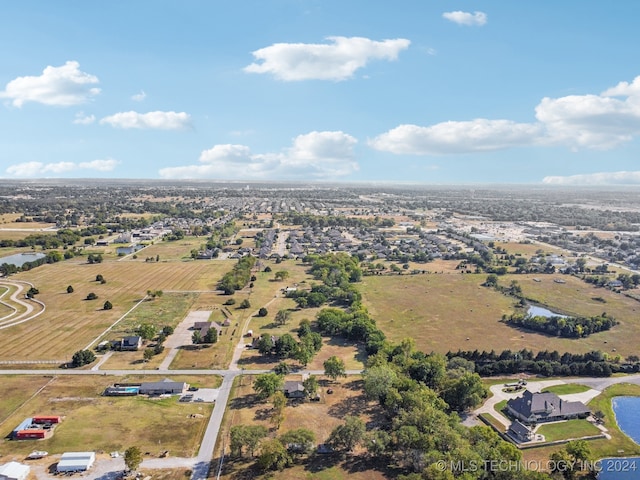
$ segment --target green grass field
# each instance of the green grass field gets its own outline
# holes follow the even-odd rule
[[[563,384],[561,385],[557,385],[544,388],[541,392],[550,392],[554,393],[558,395],[563,395],[579,393],[585,392],[591,389],[585,385],[575,384]]]
[[[575,439],[590,436],[595,436],[601,434],[600,430],[592,424],[586,420],[576,419],[572,420],[541,425],[535,433],[545,435],[545,440],[549,442],[566,439]]]

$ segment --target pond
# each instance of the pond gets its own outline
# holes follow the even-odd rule
[[[136,252],[144,248],[145,247],[144,245],[136,244],[136,245],[124,247],[117,247],[116,250],[116,254],[120,256],[123,255],[128,255]]]
[[[553,316],[566,318],[568,316],[559,314],[542,307],[531,305],[528,307],[527,314],[530,316],[534,317],[536,316],[553,317]]]
[[[35,261],[45,257],[46,255],[42,253],[37,253],[21,253],[8,256],[0,258],[0,265],[5,263],[14,265],[17,267],[22,267],[25,263]]]
[[[640,408],[640,397],[632,397],[624,396],[613,398],[612,405],[618,426],[625,434],[640,445],[640,417],[636,414]],[[602,468],[602,472],[598,475],[598,480],[627,480],[640,478],[640,457],[630,457],[628,458],[608,458],[601,460],[600,464]]]

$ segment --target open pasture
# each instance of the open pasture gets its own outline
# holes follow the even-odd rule
[[[129,397],[101,397],[103,390],[115,381],[126,382],[132,379],[98,376],[62,376],[54,378],[39,394],[13,412],[0,427],[0,437],[5,438],[22,419],[38,414],[58,415],[63,417],[63,421],[57,426],[52,437],[38,442],[0,440],[0,455],[26,455],[35,448],[55,454],[67,451],[123,451],[131,445],[137,445],[143,451],[156,455],[165,450],[169,450],[172,456],[191,456],[196,453],[212,408],[212,404],[196,403],[180,403],[176,396],[165,398],[152,399],[141,396]],[[35,385],[42,384],[43,379],[31,377]]]
[[[46,304],[46,312],[32,321],[4,330],[0,338],[0,360],[29,359],[69,359],[74,352],[86,346],[143,298],[148,290],[194,291],[213,290],[222,274],[230,267],[230,263],[216,262],[198,263],[194,262],[152,263],[110,262],[95,264],[61,262],[56,264],[44,265],[33,270],[15,275],[14,279],[32,281],[40,291],[38,299]],[[102,306],[107,299],[114,305],[112,310],[103,310]],[[90,292],[95,293],[99,299],[90,301],[85,299]],[[104,275],[105,285],[95,281],[97,274]],[[74,292],[70,294],[66,293],[67,285],[73,286]]]
[[[133,254],[122,260],[128,262],[144,262],[146,258],[151,257],[155,258],[159,256],[160,261],[193,261],[191,254],[192,249],[199,250],[208,242],[206,237],[187,236],[180,240],[170,242],[166,241],[156,240],[153,244],[148,246],[140,251],[136,253],[137,259],[133,259]],[[211,261],[201,260],[197,263],[205,262],[204,263]]]
[[[637,354],[637,340],[640,336],[640,323],[637,319],[640,304],[634,300],[608,290],[595,288],[574,277],[562,276],[566,283],[560,284],[552,282],[557,275],[508,275],[500,278],[500,284],[507,285],[514,279],[521,285],[525,296],[561,313],[590,316],[600,314],[605,311],[622,322],[608,332],[603,332],[581,339],[564,339],[512,328],[500,322],[502,314],[514,312],[514,300],[482,285],[487,274],[448,275],[432,274],[428,275],[364,277],[361,286],[363,301],[379,326],[391,340],[398,341],[406,337],[414,338],[418,347],[425,351],[486,350],[521,349],[570,351],[575,353],[600,350],[626,355]],[[592,299],[596,297],[602,297],[606,304]],[[542,282],[533,282],[534,277],[542,279]]]

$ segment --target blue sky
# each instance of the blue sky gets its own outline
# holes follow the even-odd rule
[[[114,1],[110,2],[6,0],[0,3],[0,146],[0,178],[111,178],[413,182],[442,184],[519,183],[572,185],[640,184],[640,29],[640,2],[605,2],[592,0],[534,1],[300,0]]]

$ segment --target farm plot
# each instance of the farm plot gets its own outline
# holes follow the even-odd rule
[[[214,289],[222,271],[226,271],[221,263],[155,263],[107,262],[94,265],[62,262],[56,264],[46,265],[15,275],[14,279],[32,281],[40,291],[38,299],[46,304],[47,311],[36,319],[5,330],[0,338],[0,360],[31,359],[69,359],[74,352],[84,347],[143,298],[148,290],[200,291]],[[102,310],[103,304],[108,299],[113,306],[112,310]],[[86,300],[88,293],[94,293],[99,297],[95,300]],[[96,282],[97,275],[102,275],[107,283]],[[67,293],[67,285],[73,286],[73,293]],[[29,338],[29,348],[25,348],[25,338]]]
[[[180,403],[176,396],[153,399],[140,396],[132,397],[101,397],[103,390],[113,382],[113,378],[86,376],[82,377],[62,376],[56,378],[35,397],[11,414],[0,428],[0,433],[4,438],[23,418],[39,414],[59,415],[64,419],[57,427],[52,437],[37,442],[37,448],[55,454],[70,450],[81,451],[123,451],[131,445],[137,445],[143,452],[147,451],[154,455],[166,450],[177,456],[191,456],[196,453],[212,408],[212,404],[196,403]],[[33,442],[0,441],[0,455],[25,455],[35,448]],[[120,381],[131,381],[125,378]]]

